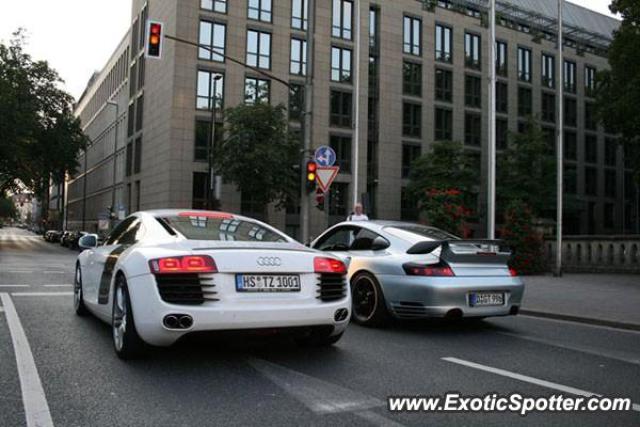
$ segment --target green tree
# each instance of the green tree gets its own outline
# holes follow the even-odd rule
[[[279,207],[283,207],[288,198],[292,198],[299,187],[300,173],[296,167],[300,164],[300,147],[298,141],[289,133],[287,116],[285,106],[276,106],[260,102],[253,105],[244,104],[225,110],[226,123],[225,130],[226,138],[218,145],[215,155],[215,166],[224,178],[236,184],[241,192],[251,196],[254,201],[263,207],[264,218],[267,218],[267,208],[270,203],[275,203]]]
[[[465,225],[472,212],[470,208],[475,198],[475,188],[478,183],[479,171],[474,171],[471,159],[460,142],[440,141],[431,145],[430,150],[411,165],[410,180],[408,189],[418,202],[419,211],[429,224],[460,235],[466,234]]]
[[[539,218],[545,215],[550,216],[555,207],[556,187],[556,163],[552,154],[554,149],[548,145],[544,133],[539,125],[534,119],[530,118],[523,133],[515,133],[510,135],[510,142],[508,148],[498,157],[496,186],[497,200],[497,206],[507,207],[517,202],[522,202],[531,210],[534,217]]]
[[[87,141],[81,129],[79,120],[72,115],[73,98],[59,87],[62,81],[56,71],[49,67],[47,61],[34,61],[24,50],[24,34],[20,29],[8,45],[0,44],[0,194],[15,187],[20,182],[41,197],[53,178],[53,182],[61,182],[66,174],[75,172],[77,165],[77,152],[84,147]]]
[[[13,219],[17,218],[18,213],[14,203],[12,199],[0,194],[0,218]]]

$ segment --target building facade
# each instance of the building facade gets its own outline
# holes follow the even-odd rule
[[[306,66],[306,40],[309,11],[305,0],[132,0],[132,26],[103,70],[94,76],[75,109],[93,143],[80,158],[81,168],[68,184],[67,213],[69,227],[94,229],[98,218],[111,212],[129,213],[143,208],[203,208],[208,184],[208,151],[214,102],[216,138],[223,137],[223,109],[246,101],[288,105],[292,131],[300,135]],[[358,195],[373,218],[417,220],[416,204],[405,190],[412,162],[438,140],[461,141],[474,157],[479,184],[477,236],[483,236],[488,129],[488,79],[490,67],[486,2],[477,0],[316,0],[313,73],[312,146],[330,145],[336,150],[341,172],[332,187],[325,211],[311,208],[311,236],[349,215],[357,176]],[[575,197],[578,207],[565,223],[566,234],[613,234],[631,230],[637,220],[638,197],[618,141],[595,120],[593,92],[596,72],[607,68],[606,50],[618,21],[566,2],[564,82],[557,82],[558,57],[555,36],[555,0],[499,0],[497,35],[497,142],[499,151],[508,144],[509,133],[521,131],[529,115],[538,118],[554,146],[559,90],[564,87],[566,193]],[[162,60],[145,60],[143,49],[146,19],[165,22],[165,33],[212,47],[212,51],[165,39]],[[222,185],[222,209],[251,215],[262,210],[230,183]],[[295,236],[299,236],[299,216],[295,201],[286,210],[270,212],[271,223]],[[223,58],[218,51],[290,82],[290,87]]]

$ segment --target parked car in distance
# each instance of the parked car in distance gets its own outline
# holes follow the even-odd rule
[[[66,231],[62,232],[61,236],[59,241],[61,246],[66,247],[70,246],[69,245],[69,240],[72,232],[68,230],[64,230]]]
[[[79,244],[79,239],[85,235],[89,234],[88,232],[84,231],[74,231],[69,238],[69,247],[74,250],[80,250]]]

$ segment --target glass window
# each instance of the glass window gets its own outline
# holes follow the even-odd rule
[[[542,57],[542,87],[553,88],[555,87],[555,58],[549,55],[543,54]]]
[[[379,16],[380,10],[375,6],[371,6],[369,12],[369,45],[371,49],[375,50],[378,48],[379,38]]]
[[[595,94],[596,84],[596,69],[589,66],[585,66],[585,95],[591,97]]]
[[[421,122],[422,108],[420,104],[409,103],[405,102],[403,105],[403,135],[411,137],[420,138],[421,136]]]
[[[531,50],[523,47],[518,47],[518,80],[526,82],[531,82]]]
[[[221,13],[227,13],[227,0],[201,0],[201,8],[204,9]]]
[[[314,247],[314,249],[325,251],[348,251],[352,243],[355,239],[355,234],[361,229],[357,227],[347,226],[345,227],[339,227],[333,230],[323,237]]]
[[[248,30],[247,35],[247,64],[254,67],[266,69],[270,69],[271,65],[271,34],[269,33],[252,30]]]
[[[409,144],[405,143],[402,147],[402,161],[401,178],[409,178],[412,164],[416,160],[421,156],[421,146],[414,144]]]
[[[418,201],[413,193],[403,186],[401,189],[401,220],[406,221],[417,221],[419,218],[419,214]]]
[[[134,150],[135,155],[134,158],[133,173],[136,174],[140,173],[141,169],[142,157],[142,137],[138,137],[135,141],[135,145]]]
[[[213,106],[213,101],[215,97],[216,108],[222,109],[224,105],[224,75],[220,73],[208,71],[200,70],[198,71],[197,92],[197,109],[207,110],[211,110]]]
[[[496,71],[497,75],[505,77],[508,75],[508,57],[507,42],[496,41]]]
[[[555,123],[556,119],[556,106],[555,95],[551,93],[543,92],[542,95],[542,106],[541,110],[542,116],[542,120],[551,123]]]
[[[576,66],[575,62],[565,61],[564,64],[564,88],[566,92],[576,94]]]
[[[435,113],[435,141],[448,141],[452,140],[452,111],[448,109],[436,108]]]
[[[248,18],[267,22],[271,22],[272,16],[272,0],[248,0]]]
[[[468,113],[468,111],[465,115],[465,144],[473,146],[480,146],[481,142],[481,133],[482,129],[481,120],[481,115],[474,113]]]
[[[481,108],[481,86],[482,82],[480,77],[469,75],[465,75],[465,105],[469,107],[477,108]]]
[[[129,142],[131,143],[128,143],[126,149],[125,170],[125,174],[128,178],[132,173],[133,155],[133,143]]]
[[[137,98],[136,105],[136,131],[138,131],[142,130],[143,125],[144,109],[144,97],[145,96],[141,95]]]
[[[452,29],[448,27],[440,25],[436,25],[435,46],[435,57],[437,61],[440,61],[450,63],[452,62]]]
[[[575,164],[568,164],[570,165],[565,165],[564,170],[564,175],[563,180],[565,193],[570,194],[577,194],[577,168]]]
[[[331,62],[331,80],[337,82],[351,82],[352,78],[351,70],[352,68],[352,52],[350,49],[337,47],[332,47]]]
[[[307,30],[308,20],[308,0],[292,0],[291,26],[296,29],[303,30]]]
[[[615,170],[611,169],[607,169],[605,172],[605,197],[612,198],[616,198],[617,194],[617,174]]]
[[[595,104],[590,102],[586,102],[584,106],[585,106],[585,128],[589,130],[597,130],[597,122],[595,110]]]
[[[117,225],[109,236],[105,244],[106,245],[131,244],[135,243],[134,237],[140,228],[141,224],[140,220],[136,217],[128,217],[119,224]]]
[[[436,69],[435,80],[435,96],[436,100],[450,102],[452,101],[453,85],[453,81],[452,72],[449,70],[440,69]]]
[[[615,216],[615,205],[612,203],[605,203],[604,206],[604,227],[609,229],[614,228],[615,224],[614,218]],[[614,196],[610,196],[607,194],[608,197],[615,197],[615,194]]]
[[[336,166],[340,166],[340,173],[351,173],[351,137],[347,136],[331,135],[330,138],[330,145],[336,153]]]
[[[605,164],[609,166],[616,166],[617,160],[618,140],[610,138],[606,138],[605,143]]]
[[[508,84],[504,82],[496,82],[496,111],[500,113],[508,113]]]
[[[352,94],[348,92],[333,90],[331,92],[330,124],[334,126],[345,127],[352,127]]]
[[[465,65],[470,68],[477,69],[481,69],[480,42],[480,36],[475,34],[465,33]]]
[[[273,229],[269,228],[262,224],[248,219],[240,219],[231,215],[215,217],[207,216],[175,216],[163,217],[162,220],[177,233],[183,235],[186,239],[191,240],[226,241],[253,242],[288,242],[290,239],[286,236]]]
[[[306,75],[307,63],[306,64],[307,54],[307,44],[305,40],[298,39],[293,37],[291,40],[290,67],[290,73],[297,75]]]
[[[211,139],[211,122],[203,120],[196,120],[195,133],[194,156],[194,161],[208,161],[209,149],[212,142]],[[221,141],[223,137],[223,123],[217,122],[215,125],[215,141]]]
[[[421,55],[421,45],[422,23],[419,18],[404,16],[403,35],[404,40],[403,49],[404,53],[419,56]]]
[[[290,89],[289,100],[289,120],[300,121],[303,119],[304,104],[305,102],[304,98],[305,90],[304,86],[300,84],[292,84]]]
[[[500,150],[507,148],[508,144],[508,132],[509,132],[507,119],[497,118],[495,123],[496,125],[496,148]]]
[[[521,117],[526,117],[532,115],[532,92],[530,88],[524,87],[518,87],[518,115]]]
[[[403,64],[403,93],[406,95],[421,97],[422,95],[422,65],[417,63],[405,61]]]
[[[353,2],[350,0],[333,0],[332,30],[332,36],[335,37],[350,40],[352,39]]]
[[[198,55],[200,59],[211,60],[220,62],[224,62],[224,57],[216,53],[225,54],[226,32],[226,24],[215,23],[207,21],[200,21],[200,28],[199,43],[202,45],[209,46],[214,52],[208,49],[203,48],[199,48],[199,52]]]
[[[264,103],[270,103],[270,80],[266,80],[262,79],[247,77],[245,80],[245,103],[249,104]]]
[[[204,172],[193,172],[192,195],[192,209],[207,209],[206,203],[208,184],[208,173]]]
[[[457,239],[457,237],[437,228],[419,224],[413,224],[407,225],[388,226],[384,228],[386,232],[396,237],[411,243],[417,243],[425,240],[448,240]]]
[[[585,194],[594,196],[597,195],[597,169],[594,167],[585,167]]]
[[[576,127],[577,123],[577,101],[573,98],[564,98],[564,124],[567,126]]]
[[[127,117],[128,121],[127,126],[127,136],[132,136],[134,132],[135,124],[135,103],[131,102],[129,105],[128,109],[128,113]]]
[[[571,131],[565,131],[564,134],[563,149],[564,147],[564,156],[565,160],[577,160],[577,140],[576,133]]]
[[[585,161],[591,163],[598,163],[597,139],[597,135],[586,134],[584,139],[585,145]]]

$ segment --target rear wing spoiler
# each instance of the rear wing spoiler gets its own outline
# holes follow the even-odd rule
[[[452,239],[450,240],[426,241],[416,243],[406,251],[407,254],[427,254],[431,253],[437,249],[441,248],[440,258],[446,261],[456,263],[476,263],[478,262],[496,264],[505,264],[510,258],[512,253],[509,247],[501,240],[481,240]]]

